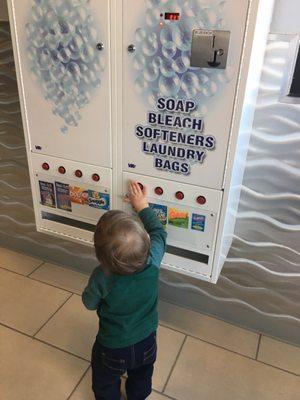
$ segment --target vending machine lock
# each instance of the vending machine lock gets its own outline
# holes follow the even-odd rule
[[[99,51],[103,51],[104,49],[104,44],[101,42],[99,42],[99,44],[98,42],[96,46]]]
[[[191,67],[209,68],[226,69],[228,54],[230,38],[230,31],[207,30],[203,29],[194,29],[192,39],[191,58],[190,63]]]

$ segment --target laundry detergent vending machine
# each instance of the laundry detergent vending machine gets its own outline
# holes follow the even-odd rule
[[[165,268],[213,283],[217,281],[231,244],[263,58],[273,9],[273,0],[8,0],[11,27],[37,230],[44,233],[91,245],[96,223],[101,215],[112,208],[133,211],[122,200],[131,179],[149,187],[149,202],[168,232],[167,249],[163,262]]]

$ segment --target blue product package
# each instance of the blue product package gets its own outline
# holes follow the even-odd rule
[[[162,224],[162,225],[166,226],[167,225],[168,207],[160,204],[150,203],[149,205],[153,210]]]
[[[206,217],[203,215],[196,214],[192,214],[192,220],[191,229],[203,232],[205,231],[205,225]]]
[[[72,210],[70,194],[70,188],[68,184],[61,183],[59,182],[55,182],[55,186],[57,203],[57,208],[61,209],[62,210],[71,212]]]
[[[91,190],[88,190],[88,202],[89,206],[95,208],[105,210],[109,210],[110,208],[110,195],[106,193],[103,193]]]
[[[54,186],[52,182],[39,181],[40,194],[41,200],[41,204],[44,206],[55,208],[56,208],[56,203],[55,199]]]

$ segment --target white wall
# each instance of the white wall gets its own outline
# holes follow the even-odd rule
[[[300,0],[277,0],[275,5],[275,9],[274,13],[273,20],[271,27],[271,33],[300,33]]]

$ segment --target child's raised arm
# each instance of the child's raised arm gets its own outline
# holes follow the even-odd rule
[[[147,192],[147,188],[141,189],[140,185],[136,182],[130,182],[129,187],[127,200],[124,201],[130,202],[133,207],[138,213],[141,220],[144,226],[150,237],[150,262],[159,268],[166,248],[166,241],[167,233],[159,220],[154,212],[149,206],[146,196]]]

